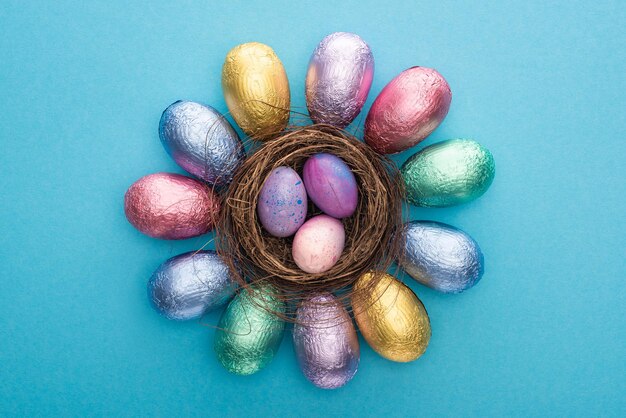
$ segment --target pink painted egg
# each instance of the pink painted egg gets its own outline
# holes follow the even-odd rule
[[[156,173],[142,177],[129,187],[125,195],[124,204],[125,213],[129,222],[141,232],[154,238],[169,239],[184,239],[194,237],[208,232],[213,226],[218,217],[220,209],[219,197],[208,187],[202,182],[182,175],[169,173]]]
[[[280,166],[271,171],[264,183],[260,192],[257,205],[257,212],[261,223],[267,232],[276,237],[287,237],[292,235],[304,224],[307,213],[307,194],[302,180],[296,171],[286,166]]]
[[[300,269],[308,273],[322,273],[332,268],[339,259],[343,251],[345,242],[345,232],[342,222],[332,217],[325,215],[318,215],[305,222],[297,232],[294,238],[292,246],[292,255],[295,262]]]
[[[358,187],[353,173],[344,161],[335,155],[324,153],[320,153],[312,156],[306,161],[303,170],[303,180],[308,196],[321,211],[335,218],[342,218],[351,216],[357,208],[358,200]]]
[[[391,154],[400,152],[412,147],[424,139],[434,131],[444,119],[448,112],[451,100],[451,91],[447,82],[440,73],[433,69],[422,67],[412,67],[402,72],[385,86],[372,105],[366,119],[364,136],[365,142],[380,154]]]

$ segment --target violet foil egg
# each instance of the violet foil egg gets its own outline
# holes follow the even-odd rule
[[[345,231],[342,222],[332,217],[325,215],[318,215],[306,221],[297,232],[292,243],[292,256],[297,266],[305,272],[315,274],[327,271],[333,267],[339,259],[343,251],[345,243]]]
[[[370,89],[374,72],[374,58],[369,46],[357,34],[342,32],[336,32],[325,37],[316,47],[310,60],[306,80],[306,100],[311,119],[316,123],[324,123],[343,128],[352,122],[362,109]]]
[[[154,238],[167,239],[184,239],[194,237],[208,232],[214,225],[218,217],[220,209],[219,197],[205,184],[197,180],[182,175],[170,173],[156,173],[142,177],[130,186],[125,195],[124,202],[124,209],[128,221],[141,232]]]
[[[212,107],[189,101],[177,101],[168,107],[162,114],[159,125],[159,136],[165,149],[178,165],[188,172],[204,180],[210,184],[219,187],[229,184],[236,170],[245,159],[245,152],[242,143],[237,134],[228,121],[217,111]]]
[[[351,380],[357,371],[360,355],[358,338],[349,314],[339,301],[331,293],[323,293],[311,297],[303,301],[297,309],[293,335],[293,341],[295,350],[301,370],[307,379],[320,388],[331,389],[341,387]]]
[[[261,225],[272,235],[278,237],[287,237],[293,235],[305,221],[307,213],[307,194],[302,180],[296,171],[286,166],[280,166],[271,171],[260,190],[257,206],[257,211]]]
[[[403,254],[399,260],[399,264],[407,273],[421,284],[444,293],[460,293],[472,287],[481,279],[484,272],[484,257],[477,243],[466,233],[452,226],[442,223],[430,221],[414,221],[403,224]]]
[[[400,152],[412,147],[424,139],[434,131],[444,119],[448,112],[451,100],[451,91],[447,82],[440,73],[433,69],[422,67],[412,67],[402,72],[385,86],[372,105],[366,118],[364,136],[365,142],[380,154],[391,154]]]
[[[342,218],[351,216],[357,208],[358,200],[358,187],[353,173],[343,160],[331,154],[325,153],[319,153],[308,158],[304,165],[303,172],[304,184],[308,195],[315,205],[325,213],[336,218]]]
[[[228,267],[215,251],[195,251],[182,254],[169,259],[159,266],[150,278],[147,286],[149,299],[154,309],[167,318],[177,320],[187,320],[201,317],[205,312],[213,310],[224,305],[233,295],[237,287],[232,277]]]

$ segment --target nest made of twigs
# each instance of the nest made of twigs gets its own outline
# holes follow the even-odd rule
[[[368,146],[343,130],[327,125],[311,125],[295,128],[263,144],[251,154],[238,170],[225,195],[220,221],[217,226],[217,250],[236,273],[236,278],[242,286],[259,281],[270,281],[288,301],[298,300],[308,294],[325,291],[337,294],[342,298],[349,298],[351,286],[362,274],[372,270],[385,271],[394,261],[399,251],[399,240],[393,238],[402,221],[402,188],[397,167],[391,160],[377,153]],[[289,166],[300,174],[306,159],[315,153],[329,153],[341,158],[351,169],[356,179],[359,191],[358,207],[351,217],[343,219],[346,237],[344,250],[339,260],[330,270],[319,274],[308,274],[299,269],[292,258],[291,249],[293,238],[275,238],[265,231],[258,220],[257,203],[261,188],[270,172],[280,166]],[[308,217],[321,213],[310,201],[308,211]]]

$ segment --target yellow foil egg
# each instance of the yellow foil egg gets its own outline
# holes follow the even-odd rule
[[[222,71],[222,85],[225,98],[228,108],[236,122],[246,134],[257,139],[266,140],[283,130],[289,121],[290,93],[287,76],[282,63],[271,47],[261,43],[254,42],[238,45],[227,54]]]
[[[423,304],[411,289],[392,276],[386,273],[366,273],[359,278],[354,285],[354,294],[352,298],[352,306],[357,325],[367,343],[379,354],[383,357],[396,362],[407,362],[415,360],[425,352],[431,336],[431,329],[428,315]]]

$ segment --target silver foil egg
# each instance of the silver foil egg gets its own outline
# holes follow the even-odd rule
[[[369,46],[357,34],[342,32],[336,32],[327,36],[318,44],[311,57],[306,78],[306,100],[311,119],[315,122],[330,124],[342,128],[348,125],[360,112],[370,90],[374,72],[374,58]]]
[[[245,151],[241,141],[230,123],[214,108],[191,101],[177,101],[168,107],[162,114],[159,125],[159,135],[164,148],[180,167],[211,184],[220,187],[229,184],[236,170],[245,158]]]
[[[351,380],[357,371],[360,355],[358,338],[350,316],[340,302],[331,293],[323,293],[304,300],[297,309],[293,335],[294,346],[300,367],[306,378],[319,388],[330,389],[341,387]]]
[[[399,264],[407,273],[421,284],[444,293],[459,293],[472,287],[481,279],[484,272],[484,260],[483,255],[476,241],[463,231],[446,224],[432,221],[412,221],[405,224],[403,230],[403,254],[399,260]]]
[[[153,307],[161,314],[169,319],[180,320],[187,320],[200,317],[206,312],[222,306],[232,297],[237,287],[232,278],[228,267],[215,251],[210,250],[184,253],[169,259],[159,266],[148,281],[148,297]]]

